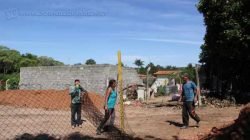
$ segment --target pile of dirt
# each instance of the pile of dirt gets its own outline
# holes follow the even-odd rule
[[[219,128],[213,127],[210,133],[211,134],[209,134],[200,140],[246,140],[250,138],[250,103],[248,103],[241,111],[238,118],[234,121],[234,123],[228,125],[228,126],[221,128]]]
[[[8,90],[6,91],[1,91],[0,94],[0,105],[7,105],[19,107],[34,108],[41,108],[49,110],[69,110],[70,108],[70,101],[71,99],[69,95],[68,90]],[[89,93],[84,95],[84,99],[88,100],[85,102],[89,102],[91,101],[93,105],[100,109],[103,104],[103,96],[100,95],[95,93]]]

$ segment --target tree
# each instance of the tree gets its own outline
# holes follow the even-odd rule
[[[169,65],[165,67],[165,70],[173,70],[177,69],[176,66],[173,66]]]
[[[15,50],[10,50],[9,48],[2,46],[0,46],[0,73],[6,74],[12,72],[18,71],[19,69],[19,62],[21,58],[21,56],[19,52]]]
[[[64,63],[57,61],[50,57],[44,56],[40,56],[42,57],[38,57],[38,65],[41,66],[57,66],[64,65]]]
[[[88,65],[95,65],[96,63],[97,62],[93,59],[90,59],[86,60],[85,64]]]
[[[249,92],[250,90],[249,74],[250,64],[250,59],[249,55],[250,49],[249,45],[250,43],[250,8],[249,10],[250,5],[249,0],[200,0],[197,6],[199,12],[203,14],[204,20],[206,27],[206,33],[204,38],[205,42],[201,46],[202,51],[200,55],[200,62],[202,63],[207,75],[207,86],[211,89],[216,90],[219,95],[221,92],[223,97],[229,90],[234,92],[233,94],[240,96],[244,94],[237,94],[240,93]]]
[[[144,74],[144,70],[143,65],[144,65],[144,61],[140,60],[141,59],[136,59],[134,63],[138,68],[137,67],[137,72],[141,74]]]
[[[156,66],[157,70],[164,70],[164,67],[160,65],[158,65]]]
[[[150,62],[145,68],[147,71],[148,67],[151,67],[151,71],[150,69],[149,74],[153,74],[157,72],[158,70],[156,66],[155,67],[154,63]]]
[[[75,66],[83,65],[80,63],[76,63],[76,64],[73,65]]]
[[[195,68],[191,65],[193,64],[188,64],[187,67],[186,67],[182,69],[180,74],[181,76],[185,73],[187,73],[189,76],[190,80],[197,82],[196,81]]]
[[[37,60],[38,57],[37,56],[30,53],[25,53],[27,54],[22,54],[22,57],[34,60]]]
[[[19,81],[19,77],[20,67],[40,66],[48,66],[63,65],[63,63],[55,60],[52,58],[43,56],[41,57],[37,57],[37,56],[30,53],[22,54],[18,51],[10,49],[9,48],[4,46],[0,46],[0,80],[5,81],[8,79],[10,80],[9,83],[11,84],[10,87],[11,88],[17,88]]]
[[[138,68],[142,67],[144,65],[144,61],[140,60],[141,59],[136,59],[134,63]]]
[[[121,66],[124,67],[124,65],[121,61]],[[119,65],[117,64],[116,64],[117,66]]]
[[[37,66],[37,61],[35,60],[30,59],[26,58],[22,58],[19,63],[20,67],[24,67]]]

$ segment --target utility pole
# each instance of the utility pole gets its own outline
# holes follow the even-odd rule
[[[200,87],[199,74],[198,72],[199,66],[198,64],[195,64],[196,80],[197,82],[197,87],[198,101],[198,105],[201,106],[202,105],[201,98],[201,92]]]
[[[146,101],[147,101],[149,93],[148,94],[149,86],[148,88],[149,84],[148,86],[149,76],[148,77],[149,73],[150,69],[151,71],[151,67],[148,67],[147,69],[147,73],[146,77],[147,75],[146,79],[147,77],[146,88]]]

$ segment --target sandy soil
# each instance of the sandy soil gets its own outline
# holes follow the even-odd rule
[[[84,127],[82,128],[71,129],[70,122],[69,97],[66,90],[62,91],[46,90],[48,91],[16,91],[0,92],[0,139],[8,139],[20,134],[27,133],[33,134],[44,133],[52,134],[58,136],[66,135],[70,133],[77,132],[95,137],[96,121],[101,119],[103,114],[101,110],[103,103],[103,98],[96,94],[89,94],[89,96],[85,98],[86,100],[83,111],[83,115],[85,120],[83,123]],[[144,139],[196,139],[200,138],[209,132],[213,126],[219,127],[230,124],[238,117],[241,107],[216,108],[210,107],[203,107],[197,108],[196,112],[202,119],[200,128],[192,127],[195,123],[191,118],[190,121],[191,128],[183,130],[179,129],[182,123],[181,116],[181,109],[174,107],[155,107],[150,105],[146,106],[139,106],[131,105],[129,106],[125,106],[126,122],[126,131],[130,133],[134,132],[134,136]],[[148,104],[159,103],[165,103],[169,99],[160,97],[149,101]],[[116,123],[119,125],[119,109],[118,107],[116,112],[117,116]]]
[[[201,120],[199,128],[195,127],[195,121],[190,118],[190,127],[184,130],[179,128],[182,126],[182,119],[181,112],[182,110],[175,107],[149,107],[151,108],[143,107],[131,107],[126,107],[126,113],[128,121],[130,126],[138,137],[145,139],[163,139],[170,140],[175,139],[173,140],[180,139],[192,139],[196,140],[209,133],[212,128],[216,126],[217,127],[221,127],[226,126],[234,122],[235,119],[237,118],[242,107],[234,107],[220,108],[204,107],[196,108],[196,113],[200,116]],[[158,102],[163,100],[157,98]]]
[[[79,132],[84,135],[95,136],[96,132],[96,126],[103,117],[102,107],[103,105],[103,99],[100,95],[93,93],[86,94],[84,97],[85,101],[82,107],[83,125],[85,127],[81,128],[72,129],[70,123],[70,97],[68,94],[68,90],[11,90],[9,91],[1,91],[0,94],[0,140],[5,139],[13,138],[17,135],[20,135],[24,133],[35,134],[43,133],[52,134],[58,136],[64,136],[74,132]]]
[[[69,134],[75,132],[80,132],[84,134],[85,135],[93,135],[95,132],[95,128],[92,124],[87,121],[83,123],[83,124],[85,128],[83,129],[78,128],[74,129],[71,128],[70,123],[70,112],[68,111],[47,111],[43,109],[36,109],[20,108],[8,106],[0,106],[0,140],[4,139],[13,138],[17,135],[20,135],[26,133],[32,134],[45,133],[52,134],[56,136],[60,136]]]

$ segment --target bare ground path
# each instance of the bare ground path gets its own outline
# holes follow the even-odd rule
[[[45,133],[57,135],[66,135],[71,133],[78,132],[84,135],[88,135],[92,137],[96,137],[95,133],[96,125],[96,116],[102,114],[99,110],[102,110],[103,101],[102,97],[97,94],[88,94],[88,101],[83,112],[86,120],[83,125],[83,128],[71,129],[69,119],[70,121],[69,99],[67,90],[61,91],[48,90],[48,91],[20,91],[12,91],[0,92],[0,139],[12,138],[18,134],[29,133],[34,134],[41,133]],[[135,136],[144,139],[165,139],[169,140],[174,139],[197,139],[207,134],[214,127],[222,127],[223,125],[227,125],[231,123],[237,118],[242,107],[215,108],[210,106],[198,108],[196,111],[202,119],[200,128],[192,127],[185,130],[181,130],[180,127],[182,123],[181,116],[181,109],[174,107],[165,107],[167,106],[157,107],[151,106],[152,104],[163,104],[167,103],[168,98],[164,97],[160,97],[149,101],[148,104],[151,104],[151,105],[141,106],[129,105],[131,106],[125,106],[126,122],[126,127],[129,126]],[[117,123],[119,126],[119,108],[117,108]],[[194,121],[190,119],[190,126],[195,125]]]
[[[169,140],[174,139],[197,139],[203,136],[209,132],[214,126],[218,127],[230,124],[238,117],[241,107],[214,108],[210,107],[201,107],[196,109],[197,114],[201,117],[200,127],[191,127],[195,125],[195,121],[190,118],[190,128],[183,130],[179,128],[182,124],[181,109],[176,109],[172,107],[159,107],[155,108],[137,107],[127,107],[126,110],[127,118],[129,122],[130,127],[131,127],[138,137],[145,139],[165,139]]]

